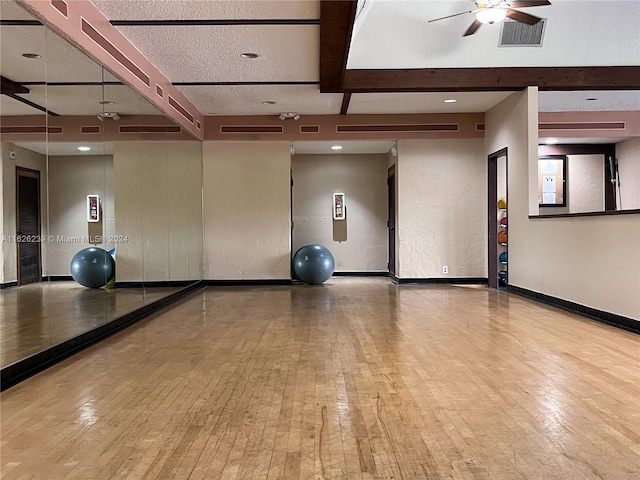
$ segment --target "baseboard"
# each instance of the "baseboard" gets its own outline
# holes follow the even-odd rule
[[[602,323],[620,328],[640,335],[640,322],[631,318],[600,310],[576,303],[548,295],[537,292],[521,287],[513,285],[507,285],[507,291],[543,303],[560,308],[569,312],[583,316]]]
[[[293,281],[290,279],[249,279],[247,280],[205,280],[203,281],[206,286],[262,286],[285,285],[292,285]]]
[[[202,280],[182,280],[180,281],[146,281],[124,282],[114,282],[114,288],[147,288],[170,287],[178,287],[182,288],[193,284]]]
[[[46,276],[43,276],[42,279],[43,282],[49,281],[53,282],[58,281],[74,281],[73,277],[70,275],[50,275]]]
[[[473,284],[486,285],[488,281],[487,277],[454,277],[448,278],[444,277],[422,278],[401,278],[394,276],[390,276],[395,283],[402,284]]]
[[[0,290],[16,287],[18,286],[18,282],[17,281],[13,281],[11,282],[1,283],[0,286]]]
[[[197,281],[182,289],[111,321],[94,329],[11,364],[0,370],[0,391],[3,391],[65,359],[105,339],[179,300],[204,287],[203,281]]]
[[[338,272],[333,272],[332,276],[339,277],[339,276],[362,277],[389,277],[389,271],[336,271]]]

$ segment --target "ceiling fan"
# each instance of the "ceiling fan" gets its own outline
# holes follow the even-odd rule
[[[474,34],[482,24],[494,24],[508,17],[513,20],[530,25],[533,25],[539,22],[541,18],[515,9],[522,8],[551,5],[550,0],[477,0],[475,2],[477,9],[433,19],[427,22],[430,23],[458,16],[472,13],[476,13],[476,18],[464,34],[463,36],[468,36]]]

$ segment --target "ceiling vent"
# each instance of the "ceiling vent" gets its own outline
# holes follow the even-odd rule
[[[499,46],[502,47],[519,47],[523,46],[534,47],[538,47],[542,46],[542,41],[546,23],[546,19],[543,19],[533,25],[529,25],[524,23],[513,21],[509,21],[503,22]]]

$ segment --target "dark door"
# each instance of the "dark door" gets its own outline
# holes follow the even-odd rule
[[[41,252],[40,211],[40,172],[32,170],[16,167],[16,233],[18,272],[18,284],[22,285],[41,281]]]
[[[388,178],[387,182],[388,186],[388,240],[389,252],[388,256],[389,260],[388,265],[389,274],[392,278],[396,276],[395,267],[395,249],[396,251],[395,240],[396,219],[395,210],[395,200],[396,196],[395,187],[395,166],[388,169]]]

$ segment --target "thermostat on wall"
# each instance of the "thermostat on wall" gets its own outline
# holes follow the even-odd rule
[[[87,222],[100,222],[100,197],[97,195],[87,195]]]

